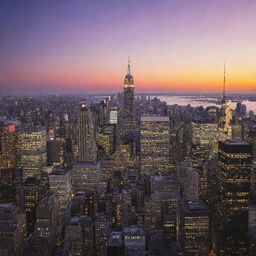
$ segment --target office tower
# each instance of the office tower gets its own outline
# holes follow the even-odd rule
[[[106,256],[107,254],[107,242],[109,235],[111,231],[110,222],[109,216],[103,213],[97,213],[95,219],[95,242],[96,254],[99,256]]]
[[[254,124],[250,129],[248,133],[248,136],[247,141],[251,143],[253,148],[253,169],[251,173],[251,188],[254,193],[256,190],[256,127]]]
[[[124,97],[123,108],[121,124],[121,132],[124,136],[127,133],[134,131],[135,127],[135,120],[134,101],[134,80],[132,74],[131,76],[130,64],[130,60],[129,58],[128,65],[128,71],[125,77],[124,82],[124,93],[123,91]]]
[[[15,179],[15,175],[17,164],[17,141],[16,128],[14,124],[9,124],[8,122],[4,122],[0,121],[0,203],[16,203],[16,198]]]
[[[4,170],[0,170],[0,203],[11,203],[15,204],[17,203],[16,192],[16,187],[15,185],[16,181],[15,177],[16,171],[15,169],[6,169]]]
[[[165,214],[176,214],[179,207],[180,195],[180,184],[176,177],[170,176],[154,175],[156,176],[151,176],[150,194],[150,198],[146,198],[144,205],[145,219],[145,226],[150,229],[154,228],[158,228],[162,226],[162,216]]]
[[[190,150],[192,161],[193,166],[198,167],[205,159],[213,157],[217,152],[218,144],[218,128],[217,124],[213,123],[196,123],[192,122],[190,127],[191,131],[191,141]]]
[[[182,201],[180,205],[180,209],[178,219],[178,227],[177,231],[178,235],[178,240],[186,256],[207,256],[210,252],[210,213],[209,209],[206,204],[202,201]]]
[[[61,164],[61,146],[60,141],[52,139],[48,141],[47,142],[47,161],[48,165],[53,165],[59,167]]]
[[[24,247],[24,242],[26,238],[26,218],[25,213],[21,211],[18,207],[12,204],[0,204],[0,255],[2,256],[19,255],[23,255]]]
[[[230,108],[230,102],[226,100],[226,73],[225,64],[224,67],[224,76],[223,87],[222,106],[220,112],[220,114],[218,126],[219,130],[219,137],[218,135],[219,140],[223,140],[231,138],[232,134],[231,126],[230,125],[232,117],[232,114]]]
[[[79,217],[72,217],[69,224],[66,228],[65,231],[65,240],[70,243],[70,255],[75,256],[82,256],[86,255],[84,250],[83,235],[81,222]]]
[[[122,243],[122,233],[120,232],[111,232],[109,236],[109,238],[107,244],[107,256],[123,256],[124,254],[124,247]]]
[[[58,233],[58,213],[59,209],[58,208],[59,206],[56,197],[56,195],[49,192],[39,203],[36,210],[36,220],[35,229],[34,233],[35,233],[40,237],[46,238],[48,242],[49,247],[49,251],[52,251],[54,248],[57,240],[60,235],[60,233]]]
[[[0,171],[2,170],[11,169],[15,169],[16,167],[16,147],[17,139],[15,129],[15,125],[11,124],[1,123],[0,121]]]
[[[109,113],[108,108],[108,104],[109,100],[110,99],[106,98],[104,100],[100,102],[100,116],[99,120],[100,118],[99,125],[102,126],[107,125],[108,123],[108,115]]]
[[[250,177],[252,165],[252,147],[249,143],[229,140],[219,142],[218,163],[218,167],[216,175],[216,190],[215,195],[216,199],[215,208],[216,209],[214,221],[214,249],[217,255],[223,255],[227,256],[236,255],[242,256],[248,255],[248,238],[247,234],[248,230],[248,215],[250,184]]]
[[[109,124],[112,125],[117,125],[118,121],[118,111],[117,107],[111,107],[109,113]]]
[[[140,148],[141,150],[140,155],[141,173],[144,174],[153,175],[160,172],[161,173],[169,174],[169,158],[170,154],[169,149],[170,145],[169,130],[169,117],[165,116],[141,116],[140,139]]]
[[[103,127],[101,133],[97,133],[96,137],[98,149],[98,157],[107,159],[110,155],[114,153],[116,146],[116,125],[108,125]]]
[[[87,104],[82,103],[80,107],[78,125],[78,162],[95,162],[97,157],[96,150],[96,145],[93,127],[93,123],[92,114]]]
[[[198,200],[199,198],[199,178],[200,180],[198,169],[191,167],[187,167],[186,169],[186,173],[183,186],[183,191],[186,198],[186,199],[191,200]]]
[[[27,221],[27,230],[28,234],[30,234],[34,231],[34,227],[36,220],[36,209],[41,198],[43,197],[41,185],[39,180],[38,180],[34,177],[30,177],[25,180],[24,185],[24,207],[26,215]]]
[[[128,227],[124,228],[123,235],[124,235],[125,251],[125,256],[132,256],[136,255],[139,256],[143,256],[145,253],[145,232],[143,228],[141,227],[133,226]]]
[[[86,253],[86,256],[94,256],[94,222],[92,217],[88,216],[80,216],[80,218],[82,226],[83,237],[84,245],[84,249]]]
[[[74,192],[82,191],[89,192],[96,192],[100,184],[100,163],[78,163],[74,165],[71,172],[72,188]]]
[[[237,117],[245,117],[246,115],[246,105],[242,104],[241,102],[237,102],[236,106],[235,113]]]
[[[71,200],[72,191],[71,182],[70,171],[66,169],[59,169],[55,170],[49,174],[49,188],[51,192],[56,194],[56,198],[59,206],[59,217],[62,225],[64,225],[68,220],[70,216]]]
[[[18,132],[18,143],[17,147],[18,161],[18,168],[21,168],[23,171],[23,177],[24,181],[27,177],[35,177],[40,180],[42,168],[46,165],[47,161],[46,137],[46,131],[45,127],[34,126],[26,127],[26,126],[20,128]]]

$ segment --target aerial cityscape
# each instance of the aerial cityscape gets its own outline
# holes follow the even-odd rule
[[[229,0],[225,1],[151,0],[132,1],[104,0],[53,1],[5,0],[0,3],[0,60],[0,256],[256,256],[256,52],[255,47],[256,3],[252,1]]]

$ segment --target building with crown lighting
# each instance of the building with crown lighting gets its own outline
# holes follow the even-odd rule
[[[130,61],[129,59],[128,66],[128,70],[124,80],[124,85],[123,98],[124,96],[123,103],[123,107],[121,124],[121,128],[120,133],[123,135],[128,134],[133,131],[135,130],[135,118],[134,99],[134,81],[133,77],[131,73],[130,65]]]

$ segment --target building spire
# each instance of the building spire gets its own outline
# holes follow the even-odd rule
[[[223,87],[223,98],[222,99],[224,103],[226,100],[226,66],[224,61],[224,72]]]
[[[130,63],[130,57],[128,57],[128,72],[126,72],[130,75],[131,74]]]

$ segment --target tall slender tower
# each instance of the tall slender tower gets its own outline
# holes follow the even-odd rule
[[[230,102],[226,100],[226,67],[224,62],[224,71],[223,88],[222,105],[221,110],[221,114],[219,120],[218,129],[219,127],[219,140],[223,140],[231,138],[231,132],[232,134],[230,122],[231,123],[232,116],[230,108]]]
[[[79,133],[78,144],[78,161],[81,162],[95,162],[96,160],[96,146],[93,129],[93,125],[92,114],[87,104],[82,103],[80,107],[79,118],[78,129]]]
[[[135,128],[135,121],[134,102],[134,80],[132,74],[131,76],[130,61],[130,57],[128,60],[128,71],[125,77],[124,84],[124,102],[122,120],[122,130],[121,132],[125,134],[126,133],[134,130]]]

